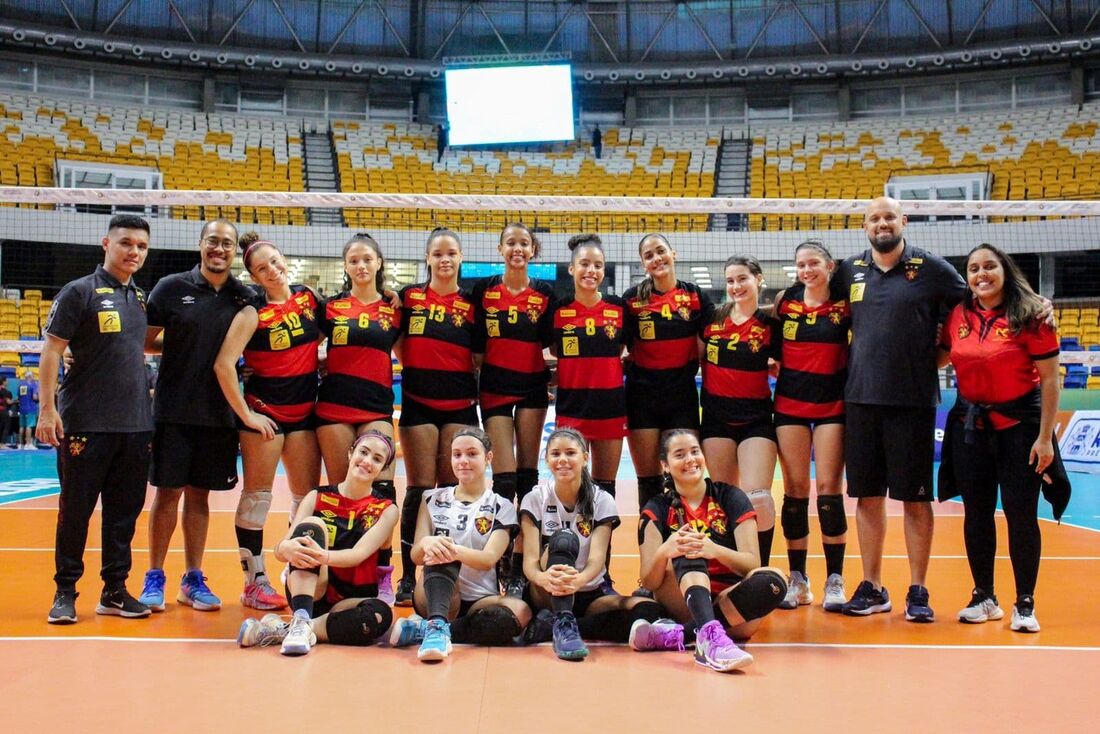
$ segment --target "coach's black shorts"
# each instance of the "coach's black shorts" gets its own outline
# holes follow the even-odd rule
[[[683,384],[671,384],[660,386],[643,383],[628,378],[625,385],[625,395],[628,430],[656,429],[663,431],[680,428],[698,432],[700,427],[699,395],[693,378]]]
[[[732,424],[717,420],[709,419],[704,413],[701,429],[701,439],[714,438],[723,438],[730,439],[739,444],[751,438],[763,438],[774,442],[778,442],[774,424],[770,417],[766,419],[740,424]]]
[[[467,407],[452,411],[437,410],[405,395],[402,402],[399,426],[407,428],[422,425],[433,425],[440,429],[450,424],[477,426],[478,422],[477,407],[472,404]]]
[[[237,461],[239,443],[236,429],[169,423],[156,423],[152,442],[152,455],[149,476],[150,483],[159,488],[179,488],[189,486],[204,490],[221,491],[235,488],[238,482]]]
[[[546,386],[542,386],[522,397],[516,397],[514,402],[510,402],[490,408],[479,407],[483,427],[488,419],[495,417],[506,417],[514,419],[515,411],[521,409],[547,410],[549,403],[549,394]]]
[[[932,478],[934,455],[934,436],[936,411],[934,407],[891,406],[850,403],[846,404],[845,454],[848,495],[852,497],[889,497],[896,500],[916,502],[930,502],[933,498]]]
[[[805,418],[777,412],[774,415],[774,424],[776,427],[787,426],[804,426],[812,429],[818,426],[834,424],[845,425],[846,419],[844,414],[837,416],[822,418]]]

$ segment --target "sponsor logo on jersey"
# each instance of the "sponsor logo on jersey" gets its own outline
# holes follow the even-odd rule
[[[121,333],[121,321],[118,311],[102,311],[97,313],[98,319],[99,333]]]
[[[348,342],[349,326],[335,326],[333,330],[332,343],[335,346],[347,345]]]
[[[352,308],[352,304],[347,301],[336,301],[331,304],[332,308],[338,310],[348,310]]]
[[[453,504],[442,496],[438,496],[433,500],[433,504],[437,507],[442,508],[450,508]]]
[[[795,340],[798,326],[798,321],[789,321],[783,323],[783,337],[787,340]]]
[[[269,345],[271,350],[276,351],[284,350],[290,348],[291,344],[290,335],[287,330],[273,325],[272,329],[269,333]]]
[[[537,295],[530,295],[527,300],[529,304],[539,305],[545,302],[545,298]]]
[[[641,339],[646,340],[651,340],[655,339],[655,324],[651,321],[639,321],[639,334]]]
[[[453,307],[460,310],[467,311],[471,309],[471,304],[463,300],[457,299],[453,301]]]
[[[555,505],[551,505],[546,507],[546,512],[549,513],[557,513],[557,506]]]
[[[427,296],[423,293],[417,292],[409,292],[407,295],[410,300],[425,300]]]
[[[558,312],[563,318],[576,317],[576,309],[569,309],[562,309]]]
[[[115,288],[107,287],[102,287],[94,289],[96,294],[110,294],[114,293]]]
[[[319,493],[318,497],[321,502],[327,504],[338,506],[339,504],[339,499],[330,495],[326,493]]]
[[[409,335],[421,335],[425,333],[426,317],[422,316],[412,316],[409,322]]]
[[[606,318],[617,318],[620,313],[617,309],[603,309],[602,315]]]
[[[501,295],[500,291],[486,291],[483,297],[487,300],[501,300]]]

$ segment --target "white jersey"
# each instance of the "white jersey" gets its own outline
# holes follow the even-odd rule
[[[432,535],[446,535],[457,545],[479,551],[484,550],[494,530],[505,529],[511,537],[518,529],[517,515],[512,502],[497,494],[490,487],[474,502],[455,500],[455,487],[444,487],[425,491],[424,500],[428,508]],[[483,572],[462,564],[458,582],[460,598],[464,601],[474,601],[489,596],[500,595],[500,590],[495,567]]]
[[[598,526],[608,524],[613,530],[620,522],[615,499],[607,492],[594,484],[593,513],[592,523],[588,523],[578,517],[577,508],[569,509],[557,496],[551,483],[536,485],[522,502],[520,513],[531,518],[540,531],[540,550],[546,546],[550,536],[562,529],[573,532],[579,540],[579,552],[575,568],[583,569],[588,563],[591,533]],[[604,580],[605,571],[584,586],[580,591],[591,591],[600,587]]]

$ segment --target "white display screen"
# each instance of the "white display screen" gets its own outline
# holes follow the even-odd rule
[[[567,64],[519,66],[451,69],[445,71],[445,82],[450,145],[471,145],[571,140],[575,137],[571,66]]]

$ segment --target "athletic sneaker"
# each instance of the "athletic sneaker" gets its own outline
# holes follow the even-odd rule
[[[614,586],[614,583],[609,573],[605,573],[604,578],[599,587],[601,594],[607,596],[621,596]]]
[[[934,613],[929,604],[929,592],[927,588],[919,585],[911,585],[906,597],[905,619],[910,622],[923,623],[929,623],[934,621]]]
[[[100,600],[96,608],[96,613],[100,615],[118,616],[129,619],[148,617],[151,613],[151,609],[131,596],[125,587],[120,587],[113,589],[104,589],[101,595]]]
[[[958,613],[957,617],[960,622],[972,624],[978,624],[993,620],[999,620],[1003,618],[1004,612],[999,606],[995,595],[991,595],[978,588],[973,588],[970,604]]]
[[[164,592],[166,579],[163,569],[151,569],[145,574],[142,592],[137,600],[145,605],[155,612],[163,612],[165,608]]]
[[[283,642],[290,626],[278,614],[268,613],[258,620],[254,618],[248,618],[243,621],[240,627],[237,642],[240,647],[245,648],[256,646],[268,646]]]
[[[378,593],[377,598],[392,607],[396,602],[392,581],[393,565],[377,567],[378,581],[377,580]]]
[[[814,597],[809,585],[809,579],[803,573],[796,571],[792,571],[789,578],[787,592],[783,600],[781,600],[778,606],[782,609],[795,609],[799,606],[812,604]]]
[[[75,608],[75,600],[79,594],[75,591],[63,590],[58,590],[55,594],[54,600],[51,608],[48,614],[47,622],[51,624],[72,624],[77,622],[77,616]]]
[[[640,618],[634,622],[630,630],[628,641],[629,646],[636,651],[646,651],[671,650],[684,651],[684,626],[670,619],[661,619],[651,622]]]
[[[426,622],[423,638],[417,653],[418,659],[425,662],[443,661],[452,651],[451,635],[450,626],[445,620],[433,619]]]
[[[414,613],[410,616],[398,619],[391,629],[389,640],[391,647],[405,647],[422,642],[426,632],[426,620]]]
[[[212,593],[206,583],[206,578],[199,569],[193,569],[186,572],[181,579],[181,584],[177,599],[179,603],[199,611],[212,611],[220,609],[221,603],[220,599]]]
[[[871,582],[865,580],[860,583],[851,599],[841,606],[841,612],[846,615],[853,616],[867,616],[877,613],[883,613],[891,611],[892,607],[887,590],[883,587],[876,589]]]
[[[240,598],[241,604],[246,607],[262,610],[276,610],[285,608],[287,604],[286,598],[274,590],[265,576],[259,576],[245,586]]]
[[[589,653],[580,635],[576,617],[572,612],[559,612],[554,615],[552,638],[554,652],[560,659],[574,661],[583,660]]]
[[[739,647],[731,640],[718,620],[711,620],[698,629],[696,637],[694,658],[696,663],[720,672],[730,672],[748,666],[753,662],[753,656]]]
[[[505,595],[512,598],[523,599],[525,593],[527,588],[527,579],[521,574],[509,577],[506,581],[505,586]]]
[[[308,654],[312,646],[316,644],[316,638],[308,615],[302,610],[297,610],[292,618],[281,645],[280,653],[287,656],[298,656]]]
[[[407,607],[412,606],[413,595],[415,588],[415,580],[412,579],[402,578],[397,586],[394,605],[400,607]]]
[[[552,611],[545,609],[539,610],[524,631],[523,638],[524,645],[532,645],[552,641],[553,637],[554,623],[554,615]]]
[[[1040,626],[1035,616],[1034,609],[1034,598],[1029,596],[1019,597],[1013,607],[1013,613],[1009,628],[1013,631],[1035,633],[1040,631]]]
[[[841,612],[843,606],[847,601],[844,579],[840,574],[829,574],[824,588],[823,609],[827,612]]]

